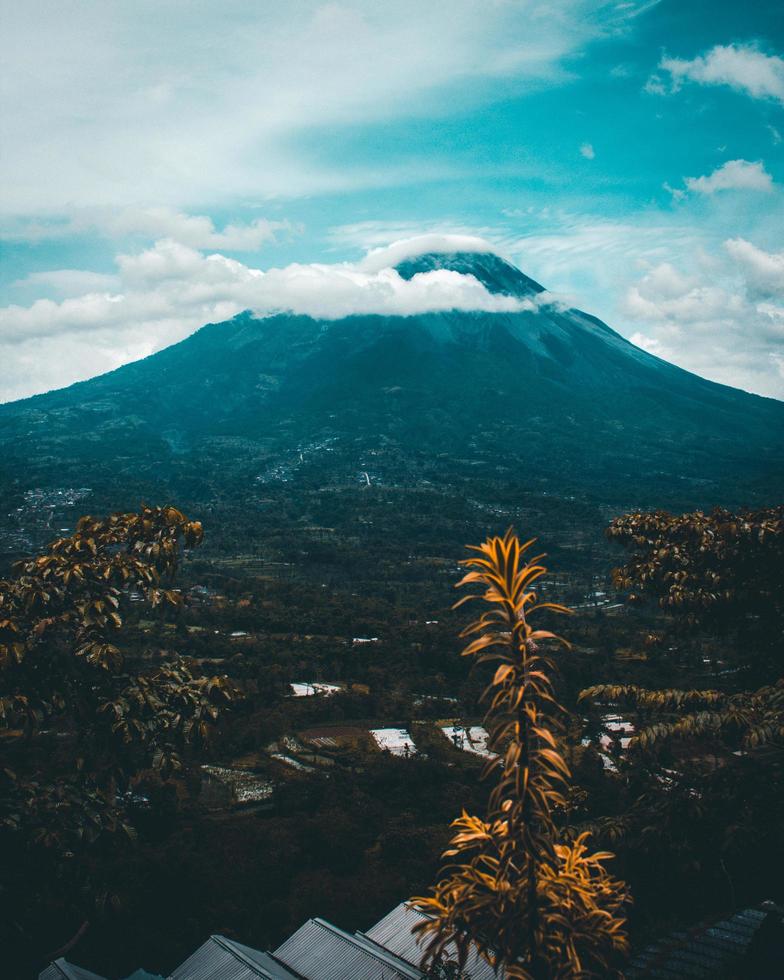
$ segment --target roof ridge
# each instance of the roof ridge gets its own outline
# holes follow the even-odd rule
[[[269,980],[271,974],[260,964],[254,960],[237,947],[239,944],[227,937],[222,936],[218,934],[211,934],[210,939],[227,951],[246,966],[250,968],[255,974],[265,980]],[[288,972],[292,972],[289,968],[284,966],[283,968],[288,970]]]
[[[359,935],[349,933],[318,916],[310,920],[348,942],[401,973],[410,975],[411,980],[418,980],[422,975],[421,971],[405,960],[371,940]]]

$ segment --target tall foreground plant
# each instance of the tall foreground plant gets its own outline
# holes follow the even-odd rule
[[[553,662],[541,649],[546,642],[564,642],[549,631],[533,628],[531,620],[539,610],[567,611],[563,606],[538,602],[532,586],[546,571],[539,557],[525,558],[532,541],[522,544],[510,528],[504,536],[488,538],[463,565],[470,569],[457,586],[477,585],[482,591],[459,600],[456,605],[478,598],[488,606],[460,635],[472,638],[461,654],[499,665],[483,697],[490,702],[485,721],[496,758],[489,761],[482,776],[496,778],[485,818],[464,813],[452,825],[455,832],[444,858],[451,859],[430,896],[413,899],[413,905],[429,917],[417,927],[426,943],[425,966],[437,962],[456,948],[460,965],[464,965],[471,945],[510,979],[614,976],[614,965],[628,949],[622,908],[629,898],[624,884],[611,876],[602,864],[613,855],[606,852],[589,854],[585,833],[573,840],[560,839],[555,816],[565,807],[570,771],[558,747],[562,711],[552,687]]]

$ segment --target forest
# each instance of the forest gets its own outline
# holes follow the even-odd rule
[[[536,581],[522,590],[508,629],[481,620],[480,639],[460,655],[459,633],[471,630],[473,608],[452,608],[455,588],[475,553],[454,546],[433,554],[384,552],[373,523],[341,547],[310,530],[308,551],[283,535],[268,544],[266,561],[231,562],[209,552],[209,531],[174,508],[144,506],[139,511],[80,519],[73,531],[15,565],[0,586],[0,780],[3,940],[16,976],[32,976],[58,954],[114,978],[140,967],[164,976],[213,931],[261,949],[272,947],[315,914],[351,930],[363,928],[398,902],[417,895],[434,917],[433,961],[444,937],[463,936],[501,957],[509,976],[555,976],[553,963],[570,948],[582,966],[558,961],[559,976],[615,975],[633,950],[667,931],[770,898],[781,902],[784,704],[780,659],[784,606],[784,510],[627,513],[577,550],[576,562],[563,547],[532,565],[513,533],[486,539]],[[491,828],[504,799],[523,800],[517,768],[543,778],[538,810],[522,803],[511,841],[529,840],[538,861],[503,858],[519,914],[473,922],[448,897],[461,893],[440,858],[463,814],[486,813]],[[585,918],[564,923],[531,911],[530,867],[549,868],[564,847],[579,858],[587,844],[604,855],[598,908],[609,902],[618,927],[609,939]],[[443,732],[473,732],[484,724],[501,767],[484,755]],[[530,714],[512,730],[503,702],[517,683]],[[401,729],[412,739],[404,753],[382,749],[373,732]],[[524,611],[536,603],[537,634]],[[310,685],[311,694],[296,697],[292,685]],[[384,511],[383,495],[365,506]],[[547,660],[535,670],[528,656]]]

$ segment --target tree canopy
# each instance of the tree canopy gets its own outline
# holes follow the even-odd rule
[[[775,677],[781,672],[780,656],[784,617],[784,506],[733,512],[720,508],[677,515],[661,511],[649,513],[634,512],[615,519],[607,530],[608,538],[623,545],[629,553],[629,561],[612,573],[616,587],[629,592],[632,600],[651,597],[676,618],[681,635],[685,626],[740,640],[747,660],[752,655],[762,671],[773,669]]]
[[[761,862],[775,881],[782,830],[782,749],[784,745],[784,680],[781,676],[782,631],[784,627],[784,507],[756,511],[697,513],[674,516],[663,513],[625,515],[612,523],[608,534],[629,548],[631,560],[613,574],[617,584],[636,596],[654,597],[671,616],[670,640],[676,652],[695,630],[717,646],[724,669],[715,673],[708,683],[692,688],[649,689],[637,684],[599,684],[581,691],[582,704],[631,713],[637,726],[621,764],[622,776],[636,791],[626,810],[591,823],[590,827],[627,854],[656,854],[665,869],[667,851],[687,867],[715,881],[727,907],[735,907],[743,884],[747,900],[758,901],[769,896],[757,893],[749,855],[754,855],[757,878]],[[744,683],[756,677],[766,681],[747,690]]]
[[[49,880],[41,883],[41,892],[59,880],[61,888],[92,890],[83,882],[86,850],[115,833],[134,833],[126,817],[138,774],[152,770],[163,780],[184,770],[189,752],[205,744],[220,706],[233,696],[227,678],[193,676],[187,658],[165,658],[154,650],[130,657],[124,643],[124,610],[131,596],[154,607],[177,609],[183,600],[171,584],[183,549],[199,545],[203,528],[172,507],[144,507],[137,513],[118,513],[104,519],[83,517],[72,535],[55,540],[42,555],[18,562],[13,577],[0,583],[0,853],[7,874],[2,899],[15,907],[6,911],[5,927],[24,935],[24,909],[8,883],[14,867],[22,876],[34,866]]]

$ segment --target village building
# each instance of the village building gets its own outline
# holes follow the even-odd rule
[[[423,949],[411,929],[426,917],[407,903],[401,903],[365,932],[349,933],[320,918],[310,919],[270,953],[256,950],[223,936],[213,935],[165,980],[424,980],[425,975],[420,966]],[[731,916],[687,931],[679,930],[634,954],[625,974],[631,980],[665,977],[669,980],[687,980],[722,976],[753,977],[773,975],[759,972],[756,967],[784,958],[784,934],[782,930],[782,910],[769,901],[759,907],[742,910]],[[106,980],[96,974],[58,958],[39,974],[39,980]],[[472,980],[504,980],[504,969],[496,971],[472,947],[463,971]],[[141,971],[126,980],[164,980]],[[447,948],[448,957],[457,951]]]

